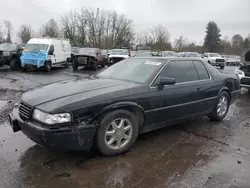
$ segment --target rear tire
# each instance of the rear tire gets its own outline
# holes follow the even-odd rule
[[[222,121],[225,117],[226,116],[229,109],[230,101],[230,97],[228,93],[229,92],[223,91],[219,96],[215,106],[211,114],[208,115],[209,118],[213,121]],[[228,103],[223,103],[223,106],[222,105],[222,104],[219,104],[222,102],[223,98],[228,101],[226,102]],[[222,108],[224,109],[222,114],[222,112],[221,112]],[[220,110],[218,109],[220,108]]]
[[[135,142],[137,138],[139,131],[139,125],[138,120],[134,114],[129,111],[125,110],[115,110],[104,115],[104,116],[100,123],[99,128],[97,131],[96,138],[96,145],[99,150],[103,155],[112,156],[123,153],[129,150]],[[111,142],[112,138],[113,140],[112,144]],[[130,127],[129,129],[127,128]]]
[[[14,58],[12,59],[11,59],[9,64],[12,71],[15,71],[19,69],[21,64],[19,59],[15,58]]]
[[[74,58],[72,64],[73,70],[78,70],[78,59],[76,58]]]
[[[220,70],[221,68],[222,70],[226,67],[224,66],[220,66]]]
[[[48,61],[46,61],[45,64],[44,68],[46,72],[50,72],[52,68],[52,63]]]

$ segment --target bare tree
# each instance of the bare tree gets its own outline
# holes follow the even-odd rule
[[[0,43],[3,43],[5,41],[4,38],[3,32],[2,29],[2,25],[0,23]]]
[[[5,40],[6,42],[11,43],[11,35],[13,28],[12,23],[8,20],[4,20],[3,22],[5,27],[7,36]]]
[[[76,19],[77,23],[76,21],[77,33],[78,33],[77,36],[77,45],[80,46],[85,46],[87,43],[87,21],[84,15],[84,8],[82,8],[81,13],[76,13],[77,21]],[[73,28],[72,31],[74,31]],[[72,25],[73,27],[73,24]]]
[[[21,25],[20,29],[17,34],[17,35],[21,40],[23,44],[26,44],[31,38],[33,34],[32,30],[30,25]]]
[[[179,38],[175,39],[174,45],[176,50],[176,51],[180,52],[183,51],[183,50],[187,44],[187,39],[183,36],[181,35]]]
[[[59,28],[57,23],[54,19],[50,19],[49,21],[40,28],[40,34],[45,37],[45,36],[54,37],[58,37],[59,35]]]
[[[159,25],[157,26],[153,29],[153,33],[156,41],[155,46],[158,50],[164,50],[171,49],[171,44],[169,39],[170,37],[170,35],[167,29],[162,25]]]
[[[82,24],[85,23],[82,21],[84,21],[81,15],[82,14],[76,14],[78,13],[74,12],[72,10],[62,16],[61,19],[61,27],[64,37],[69,39],[73,45],[76,45],[77,41],[76,40],[76,32],[78,26],[80,36],[82,36],[83,33],[81,32],[84,32]],[[82,40],[84,41],[80,41],[80,43],[84,43],[86,41]]]

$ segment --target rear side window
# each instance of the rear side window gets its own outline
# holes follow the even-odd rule
[[[209,79],[209,75],[205,67],[201,61],[194,61],[194,63],[197,69],[199,77],[200,80]]]
[[[176,82],[177,83],[181,83],[186,82],[195,81],[199,80],[198,74],[195,66],[193,62],[191,61],[171,61],[166,65],[160,74],[160,75],[164,77],[168,77],[175,78]]]

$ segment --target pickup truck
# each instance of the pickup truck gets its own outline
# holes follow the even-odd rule
[[[2,43],[4,44],[0,44],[0,66],[7,65],[9,65],[12,71],[17,70],[21,67],[20,57],[22,53],[22,46],[20,43],[19,45],[15,44],[7,43]]]
[[[73,70],[78,70],[79,65],[80,66],[84,66],[86,68],[92,68],[93,70],[97,70],[99,65],[103,67],[105,66],[105,60],[104,62],[103,57],[101,54],[101,50],[98,48],[80,48],[78,52],[73,55],[73,60],[72,64]]]
[[[219,69],[224,69],[226,62],[225,58],[223,58],[220,54],[216,53],[205,53],[201,56],[204,60],[204,61],[212,65],[212,66],[216,66],[221,68]]]

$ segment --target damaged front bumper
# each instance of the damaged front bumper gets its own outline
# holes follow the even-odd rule
[[[50,128],[46,128],[38,123],[31,121],[23,121],[19,115],[19,111],[17,107],[15,107],[9,117],[10,124],[14,132],[17,132],[21,130],[24,134],[32,140],[40,145],[45,146],[43,147],[53,148],[66,151],[78,151],[76,150],[86,151],[90,150],[93,142],[96,130],[96,127],[93,125],[76,126],[59,128],[54,129]]]

